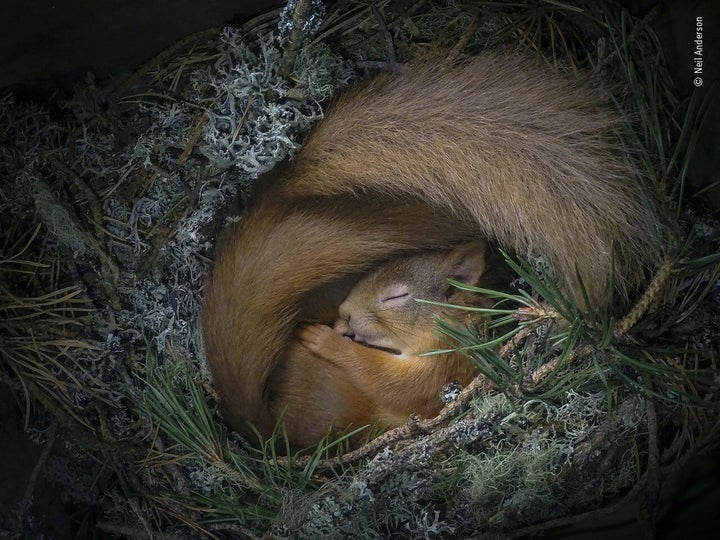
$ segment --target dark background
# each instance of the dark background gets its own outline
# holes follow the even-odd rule
[[[99,81],[109,77],[126,77],[145,61],[186,35],[258,12],[279,2],[270,0],[34,0],[0,0],[0,96],[10,88],[21,98],[45,100],[93,72]],[[693,90],[693,59],[695,18],[702,15],[704,22],[704,83],[701,92],[714,92],[714,106],[709,112],[688,176],[692,189],[710,185],[720,177],[720,107],[718,103],[720,64],[720,2],[713,0],[681,1],[626,0],[622,2],[634,14],[643,16],[653,9],[652,25],[663,43],[669,68],[681,97],[688,97]],[[660,526],[661,537],[673,539],[716,537],[720,525],[720,455],[716,454],[695,459],[692,466],[666,483],[663,508],[668,511]],[[14,512],[41,450],[22,437],[21,404],[5,385],[0,385],[0,515]],[[636,508],[628,508],[626,512],[602,523],[586,524],[549,536],[569,538],[641,538],[641,529],[633,523]],[[35,488],[36,497],[32,513],[50,523],[58,539],[72,538],[67,516],[79,510],[67,507],[57,498],[54,488],[40,479]],[[702,195],[702,201],[717,212],[720,208],[720,188],[716,187]]]

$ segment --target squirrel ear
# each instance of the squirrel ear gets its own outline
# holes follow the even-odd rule
[[[452,251],[451,256],[453,260],[453,266],[449,278],[467,284],[474,285],[478,283],[485,270],[487,243],[480,241],[476,241],[471,243],[461,245],[457,247]]]

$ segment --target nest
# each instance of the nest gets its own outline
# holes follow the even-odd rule
[[[580,8],[555,2],[448,2],[345,4],[324,14],[302,0],[233,28],[214,29],[189,37],[151,61],[120,86],[103,87],[88,79],[72,96],[45,109],[6,97],[0,99],[0,240],[0,354],[3,380],[25,399],[26,432],[48,450],[42,456],[44,473],[61,487],[63,497],[96,516],[93,527],[123,537],[254,537],[331,538],[526,536],[609,512],[638,497],[645,502],[647,523],[652,527],[661,480],[697,454],[718,445],[716,340],[719,328],[717,224],[691,213],[682,202],[683,177],[703,103],[678,106],[662,66],[662,51],[647,23],[601,2]],[[270,445],[258,451],[227,431],[219,415],[203,358],[197,323],[204,277],[210,267],[215,238],[257,177],[296,152],[330,96],[369,69],[383,69],[417,56],[441,53],[453,59],[488,47],[540,51],[557,70],[590,72],[613,91],[616,105],[635,119],[640,162],[673,217],[664,261],[633,309],[618,321],[603,313],[585,314],[527,266],[518,269],[537,294],[529,300],[534,311],[500,339],[501,348],[475,348],[471,355],[494,388],[478,393],[479,383],[463,390],[436,419],[414,420],[349,454],[331,440],[309,455],[278,458]],[[5,531],[36,533],[38,525],[20,510]],[[461,347],[477,347],[477,336],[456,332],[452,336]]]

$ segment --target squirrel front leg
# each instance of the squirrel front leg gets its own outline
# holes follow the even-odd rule
[[[328,326],[321,324],[309,324],[300,326],[297,335],[302,345],[312,353],[341,367],[352,367],[355,362],[372,361],[372,353],[379,352],[357,344],[350,339],[341,335]]]

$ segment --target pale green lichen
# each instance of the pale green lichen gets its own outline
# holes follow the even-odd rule
[[[505,436],[494,441],[482,452],[462,452],[458,459],[462,477],[457,486],[468,496],[473,514],[478,523],[489,523],[492,528],[505,529],[533,521],[538,513],[548,519],[565,514],[568,503],[568,490],[574,490],[573,502],[581,509],[598,503],[608,496],[616,494],[635,478],[634,463],[619,455],[614,442],[608,447],[599,444],[591,449],[592,455],[585,455],[583,447],[609,423],[613,425],[613,432],[625,436],[638,434],[644,414],[641,401],[631,397],[622,404],[620,417],[615,421],[606,406],[605,393],[581,394],[570,391],[560,407],[541,402],[527,402],[520,413],[511,413],[501,423]],[[602,466],[603,459],[607,459],[608,474],[597,475],[596,467]],[[564,475],[567,481],[562,484],[555,480]],[[535,426],[526,433],[524,426]]]

